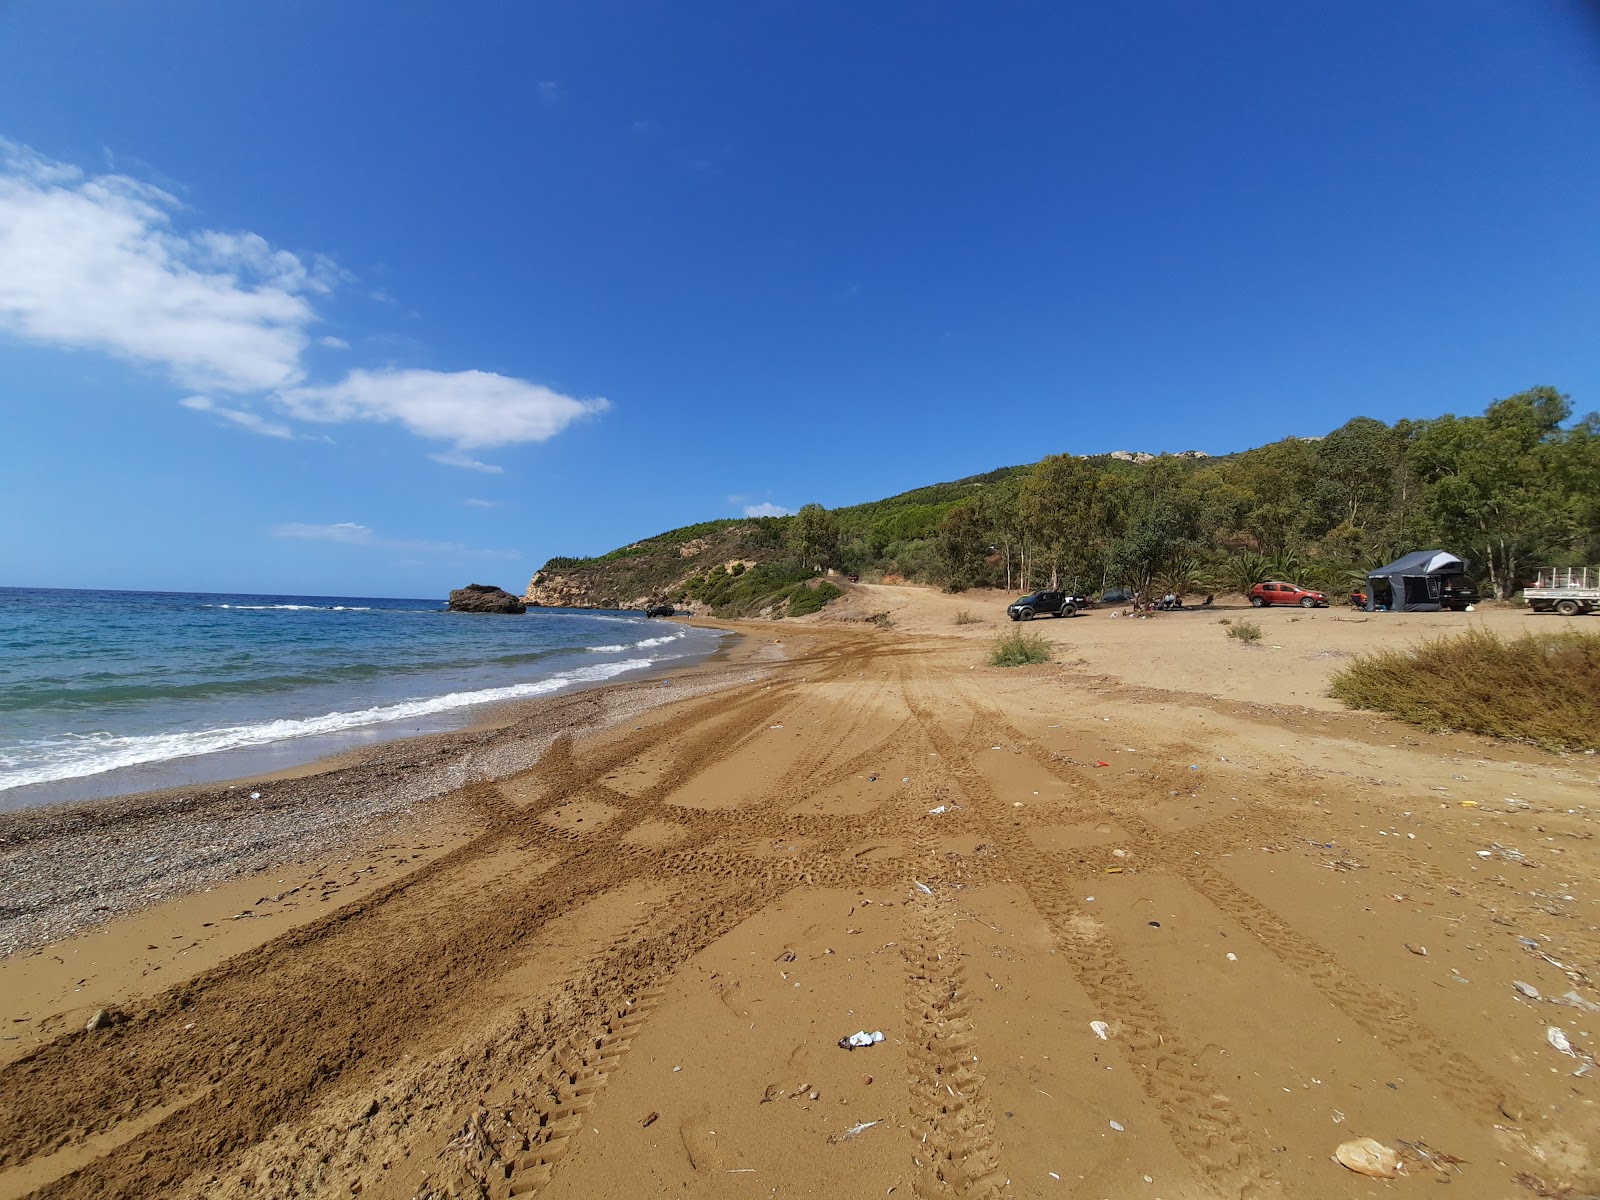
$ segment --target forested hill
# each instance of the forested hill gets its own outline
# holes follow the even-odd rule
[[[825,571],[926,582],[948,587],[1001,586],[1022,590],[1048,582],[1092,592],[1114,584],[1177,592],[1242,590],[1263,579],[1280,578],[1333,591],[1408,550],[1439,547],[1466,557],[1486,594],[1509,596],[1536,566],[1600,562],[1600,413],[1574,421],[1568,397],[1541,386],[1494,403],[1481,415],[1386,423],[1358,416],[1319,440],[1291,438],[1218,459],[1195,455],[1060,455],[851,507],[806,506],[795,516],[711,521],[656,535],[595,558],[552,558],[534,577],[527,597],[535,603],[630,607],[668,601],[723,615],[792,615],[815,610],[837,593]]]

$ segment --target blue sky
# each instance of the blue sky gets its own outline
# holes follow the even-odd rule
[[[845,3],[106,3],[11,0],[0,17],[0,584],[432,596],[472,579],[519,589],[548,555],[595,553],[672,526],[764,506],[843,505],[1064,451],[1236,449],[1346,421],[1478,411],[1492,398],[1547,382],[1600,409],[1600,22],[1579,2]]]

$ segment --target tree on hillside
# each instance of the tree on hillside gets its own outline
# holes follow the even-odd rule
[[[1059,587],[1063,574],[1073,581],[1089,578],[1105,544],[1105,529],[1098,503],[1101,471],[1087,460],[1064,454],[1045,457],[1023,483],[1018,500],[1019,517],[1029,528],[1050,573],[1050,587]]]
[[[1412,443],[1411,457],[1428,486],[1426,505],[1434,528],[1465,555],[1479,559],[1495,597],[1507,598],[1519,585],[1519,576],[1541,549],[1579,538],[1581,505],[1577,497],[1560,487],[1561,423],[1571,414],[1567,396],[1543,386],[1493,403],[1482,418],[1442,417],[1428,424]]]
[[[803,506],[792,520],[788,533],[790,549],[806,570],[820,571],[837,564],[840,545],[839,527],[835,516],[819,504],[810,503]]]
[[[1315,496],[1324,527],[1364,531],[1369,518],[1387,509],[1395,468],[1400,460],[1400,441],[1389,426],[1366,415],[1348,420],[1317,444],[1317,477]]]

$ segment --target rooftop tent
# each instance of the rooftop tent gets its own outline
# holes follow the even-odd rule
[[[1392,598],[1389,604],[1390,611],[1438,611],[1442,608],[1441,591],[1446,577],[1465,574],[1467,563],[1458,557],[1440,550],[1428,550],[1412,553],[1368,573],[1367,611],[1373,611],[1377,605],[1379,586],[1385,587]]]

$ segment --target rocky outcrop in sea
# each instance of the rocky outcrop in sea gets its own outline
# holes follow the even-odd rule
[[[448,607],[450,611],[462,612],[485,613],[522,614],[527,610],[523,601],[499,587],[474,583],[452,591],[449,596]]]

